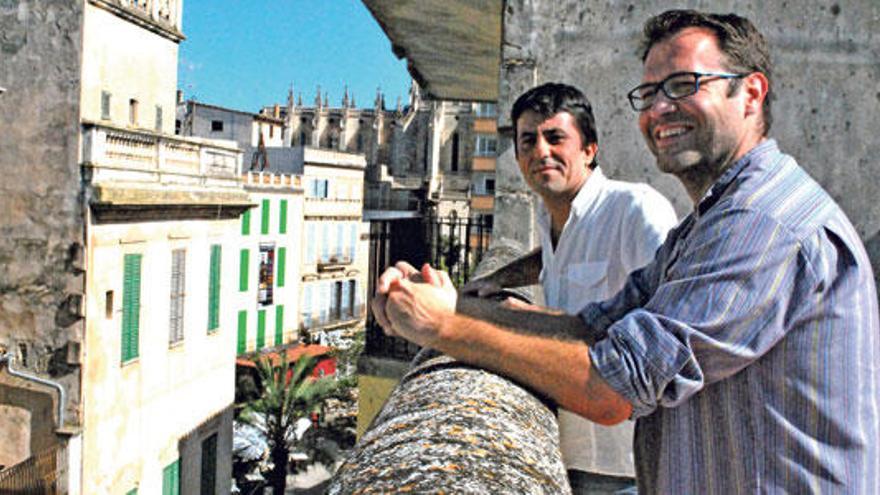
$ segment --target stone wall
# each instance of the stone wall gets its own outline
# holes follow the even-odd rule
[[[775,119],[770,135],[826,188],[848,214],[866,243],[876,274],[880,274],[880,202],[876,201],[880,140],[873,135],[880,106],[880,36],[880,4],[874,0],[749,3],[715,0],[677,2],[677,7],[736,13],[751,18],[768,39],[775,66],[773,115]],[[507,0],[505,6],[499,108],[501,126],[509,126],[510,105],[524,89],[543,82],[560,81],[581,87],[592,101],[598,122],[600,145],[599,160],[609,177],[649,183],[669,197],[681,217],[691,210],[691,203],[675,177],[659,174],[637,128],[637,115],[629,107],[625,94],[641,80],[641,63],[636,44],[644,21],[667,7],[645,2],[563,1]],[[495,234],[529,244],[535,229],[523,229],[521,219],[531,217],[534,202],[516,168],[511,141],[505,138],[500,145],[500,158],[497,165],[498,207],[505,214],[496,216]]]
[[[83,289],[83,219],[80,194],[79,144],[80,56],[82,34],[83,2],[52,0],[7,0],[0,3],[0,85],[7,90],[0,98],[0,167],[4,176],[0,183],[0,210],[4,216],[0,224],[0,346],[10,349],[16,356],[15,367],[60,381],[69,392],[67,422],[77,422],[75,411],[79,402],[79,369],[73,365],[78,358],[82,331],[79,308]]]

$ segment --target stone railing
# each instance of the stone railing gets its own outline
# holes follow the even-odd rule
[[[100,5],[104,4],[112,8],[121,9],[132,13],[139,17],[146,19],[158,24],[180,30],[180,2],[177,0],[90,0],[94,3]]]
[[[248,171],[243,174],[242,178],[245,185],[260,186],[266,187],[299,189],[302,188],[302,176],[298,175],[280,173],[264,171]]]
[[[150,131],[127,129],[103,124],[83,123],[83,163],[96,168],[102,168],[144,172],[150,174],[172,174],[238,180],[242,167],[242,153],[236,145],[195,138],[185,138],[155,133]]]

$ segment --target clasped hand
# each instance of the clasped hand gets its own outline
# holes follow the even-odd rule
[[[421,346],[436,348],[436,343],[440,336],[443,320],[454,313],[457,300],[457,292],[446,272],[435,270],[426,263],[419,271],[407,262],[398,262],[395,266],[388,268],[378,279],[376,294],[371,301],[371,306],[374,316],[387,335],[401,337]]]

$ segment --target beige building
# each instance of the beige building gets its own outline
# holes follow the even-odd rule
[[[67,154],[54,156],[53,170],[79,170],[78,188],[54,189],[64,207],[54,213],[80,227],[81,244],[70,244],[68,262],[46,268],[51,277],[66,276],[65,317],[50,323],[33,321],[0,332],[0,344],[6,352],[0,374],[0,433],[15,440],[0,451],[0,491],[51,487],[61,493],[229,493],[231,476],[231,433],[235,346],[234,307],[239,216],[251,206],[241,182],[242,152],[234,143],[178,137],[173,135],[178,44],[182,39],[179,0],[81,0],[53,13],[58,26],[75,31],[62,38],[83,39],[76,57],[47,63],[35,77],[53,78],[58,70],[68,70],[61,79],[78,83],[72,120],[50,120],[56,131],[73,137]],[[28,26],[35,47],[30,61],[52,56],[41,43],[54,35]],[[41,88],[39,82],[27,86],[16,79],[13,90],[24,96]],[[42,1],[22,7],[38,17],[49,11]],[[57,179],[40,178],[27,184],[35,195],[46,194],[41,181]],[[27,158],[30,154],[15,143],[12,155]],[[21,261],[40,268],[41,259],[34,257]],[[17,32],[19,25],[3,26],[4,32]],[[31,236],[40,235],[40,227],[30,226]],[[63,65],[72,59],[80,65]],[[55,98],[46,88],[45,98]]]

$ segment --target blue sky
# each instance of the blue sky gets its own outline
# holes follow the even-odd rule
[[[305,105],[313,105],[317,85],[329,96],[331,106],[340,106],[346,82],[359,107],[372,107],[377,87],[382,87],[387,106],[394,107],[398,95],[406,102],[410,81],[404,61],[394,57],[388,39],[375,20],[359,0],[184,0],[183,29],[187,39],[180,44],[178,84],[187,99],[194,97],[203,102],[256,113],[263,105],[285,102],[289,86],[293,84],[296,97],[301,93]]]

